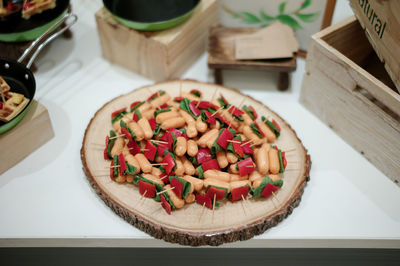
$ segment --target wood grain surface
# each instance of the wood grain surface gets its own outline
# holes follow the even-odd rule
[[[117,97],[103,106],[94,116],[86,129],[81,150],[81,157],[84,171],[94,190],[101,198],[114,212],[133,225],[156,238],[162,239],[169,242],[192,246],[207,245],[218,245],[229,242],[248,239],[265,231],[269,228],[277,224],[290,214],[299,203],[306,183],[309,179],[309,171],[311,166],[310,157],[296,134],[284,120],[261,103],[233,89],[210,83],[205,83],[189,80],[173,80],[137,89],[128,94]],[[203,92],[204,98],[210,100],[215,90],[222,94],[233,104],[239,105],[245,96],[244,104],[252,104],[259,114],[271,117],[278,121],[282,128],[280,137],[276,143],[282,151],[295,149],[288,158],[288,169],[282,176],[285,184],[277,191],[276,198],[250,199],[245,202],[232,203],[226,200],[221,202],[221,206],[214,211],[206,209],[200,218],[202,206],[198,204],[187,204],[181,209],[173,211],[171,215],[167,214],[158,202],[151,199],[142,199],[137,187],[131,184],[118,184],[112,181],[104,170],[110,163],[103,159],[103,151],[95,147],[99,143],[104,143],[105,137],[111,128],[110,115],[114,110],[127,106],[134,101],[146,99],[153,93],[159,90],[164,90],[172,96],[178,96],[180,87],[185,91],[193,89],[199,89]]]

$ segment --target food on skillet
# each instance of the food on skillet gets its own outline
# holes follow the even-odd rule
[[[25,0],[23,5],[22,12],[22,16],[24,19],[28,19],[33,15],[41,13],[46,10],[52,9],[56,7],[56,0]]]
[[[15,1],[7,0],[0,0],[0,18],[2,18],[12,14],[20,11],[22,7],[22,1],[20,0],[13,0]]]
[[[179,209],[194,202],[214,210],[223,200],[227,199],[233,202],[246,199],[250,195],[254,198],[268,198],[283,186],[283,175],[287,164],[284,152],[277,147],[271,145],[280,135],[280,128],[277,122],[263,117],[261,121],[257,121],[258,115],[252,106],[237,107],[231,104],[221,94],[219,99],[208,101],[202,100],[202,93],[196,89],[188,93],[182,92],[180,96],[173,98],[164,91],[158,91],[144,101],[133,102],[130,106],[114,111],[111,115],[112,130],[105,140],[104,160],[110,160],[110,178],[119,183],[132,183],[139,186],[139,192],[143,197],[152,198],[160,203],[169,215],[173,209]]]
[[[2,77],[0,76],[1,95],[0,100],[0,120],[4,122],[8,122],[18,115],[25,107],[28,104],[29,100],[22,94],[17,93],[13,92],[10,91],[10,87]]]

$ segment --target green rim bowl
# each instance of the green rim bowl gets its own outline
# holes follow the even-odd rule
[[[108,10],[112,15],[112,16],[116,21],[125,26],[129,28],[130,28],[143,31],[155,31],[164,30],[173,27],[182,23],[187,20],[197,7],[198,3],[195,7],[186,13],[178,17],[168,20],[156,22],[147,23],[143,22],[137,22],[122,18],[113,14],[113,13]],[[201,2],[200,0],[199,3]]]
[[[0,41],[7,42],[22,42],[35,40],[59,19],[67,13],[66,9],[64,12],[54,19],[46,24],[45,24],[41,26],[27,31],[21,32],[10,33],[4,34],[0,34]]]
[[[0,126],[0,134],[3,134],[10,130],[18,124],[22,119],[28,111],[31,106],[32,100],[31,98],[28,104],[23,111],[14,118],[9,122],[5,123],[4,125]]]

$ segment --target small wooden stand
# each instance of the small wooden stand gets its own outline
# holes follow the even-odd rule
[[[206,44],[208,36],[208,30],[211,26],[216,25],[218,20],[217,5],[217,0],[202,0],[199,5],[188,20],[177,26],[163,31],[147,32],[139,31],[131,29],[120,24],[114,20],[109,12],[103,8],[96,13],[96,20],[102,48],[103,56],[110,61],[156,81],[160,81],[177,77],[184,73],[206,49]]]
[[[9,131],[0,135],[0,145],[1,149],[0,156],[0,175],[33,152],[38,148],[54,137],[54,133],[48,111],[45,107],[36,101],[34,99],[29,109],[25,116],[19,124]]]
[[[235,60],[235,35],[240,34],[252,33],[258,30],[253,28],[231,28],[221,27],[213,27],[210,32],[208,52],[209,52],[208,65],[211,69],[214,69],[215,82],[218,84],[223,84],[222,69],[247,70],[255,70],[279,72],[278,89],[279,90],[283,91],[287,89],[289,84],[289,80],[288,73],[294,71],[297,66],[295,57],[289,59],[267,60]]]

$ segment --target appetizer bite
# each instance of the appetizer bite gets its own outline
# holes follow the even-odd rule
[[[0,102],[0,120],[4,122],[8,122],[18,115],[25,107],[29,101],[23,94],[16,93],[10,91],[10,87],[4,79],[0,75],[0,88],[1,86],[0,95],[1,93]]]
[[[283,186],[283,175],[287,164],[284,152],[273,144],[280,136],[281,128],[275,120],[263,117],[259,121],[257,111],[251,106],[234,106],[221,94],[219,98],[209,101],[202,99],[202,93],[198,90],[191,90],[173,98],[164,91],[158,91],[145,100],[133,102],[130,106],[115,110],[111,115],[111,124],[113,129],[105,139],[104,159],[110,161],[110,178],[118,183],[132,183],[138,186],[142,197],[151,198],[159,202],[169,215],[172,210],[183,208],[185,204],[196,202],[204,207],[214,209],[227,200],[234,202],[249,198],[269,198]]]
[[[36,14],[42,13],[44,11],[55,8],[56,6],[56,0],[25,0],[23,4],[22,11],[22,16],[24,19],[28,19],[32,16]]]

